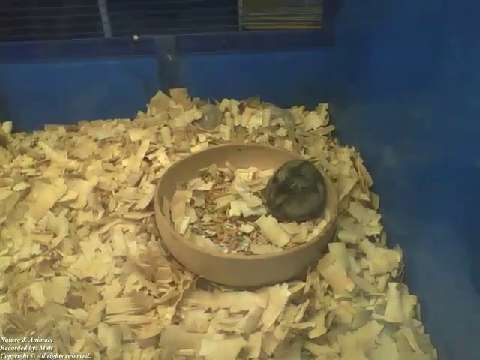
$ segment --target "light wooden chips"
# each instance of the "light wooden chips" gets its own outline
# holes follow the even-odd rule
[[[402,264],[402,251],[385,247],[385,237],[378,208],[379,197],[370,191],[372,180],[356,149],[342,145],[333,137],[326,104],[320,104],[314,112],[298,106],[283,112],[255,101],[222,100],[218,106],[223,115],[221,125],[205,133],[191,124],[201,117],[199,100],[190,98],[185,89],[172,89],[169,96],[158,91],[144,112],[139,112],[135,119],[97,120],[70,126],[54,125],[33,133],[11,133],[11,123],[1,123],[3,144],[0,148],[0,296],[0,336],[13,337],[31,335],[53,338],[57,353],[91,353],[95,359],[289,359],[354,359],[387,360],[436,359],[437,355],[419,319],[417,298],[399,280]],[[336,185],[340,199],[339,231],[327,253],[309,273],[305,281],[297,281],[249,291],[232,290],[199,281],[164,253],[157,236],[151,204],[155,184],[168,166],[192,152],[229,141],[260,142],[297,151],[323,168]],[[278,232],[291,236],[298,228],[273,225],[267,216],[262,220],[266,236]],[[176,210],[186,218],[176,224],[182,230],[195,217],[180,205]],[[219,209],[232,201],[218,198]],[[248,237],[253,230],[243,226],[241,233]],[[271,240],[281,246],[283,235]],[[240,199],[251,204],[254,199],[247,196]]]

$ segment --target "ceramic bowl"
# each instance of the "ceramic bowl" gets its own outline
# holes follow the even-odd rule
[[[311,265],[319,258],[334,234],[336,225],[337,205],[337,196],[334,186],[323,172],[327,192],[326,209],[330,215],[330,220],[322,233],[316,238],[304,244],[274,254],[258,255],[227,254],[216,252],[201,247],[186,239],[176,231],[170,218],[168,206],[178,186],[198,176],[199,170],[213,164],[223,168],[227,161],[235,167],[242,168],[255,167],[261,169],[277,168],[287,161],[301,158],[300,156],[291,152],[265,145],[255,144],[230,144],[211,147],[203,151],[191,155],[173,164],[164,174],[157,185],[154,201],[157,226],[163,242],[174,257],[189,270],[211,281],[225,285],[236,287],[252,287],[266,285],[285,281],[302,276]]]

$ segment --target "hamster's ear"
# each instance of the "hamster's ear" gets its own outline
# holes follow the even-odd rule
[[[288,170],[284,168],[282,168],[272,176],[274,177],[272,178],[275,183],[280,183],[285,181],[288,175]]]

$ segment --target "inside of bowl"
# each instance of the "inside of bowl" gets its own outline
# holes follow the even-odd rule
[[[280,149],[258,144],[229,144],[209,148],[198,153],[193,154],[188,157],[173,164],[164,174],[160,180],[156,195],[160,205],[159,210],[166,220],[172,224],[171,211],[171,202],[174,194],[180,185],[185,183],[199,175],[199,171],[215,163],[219,167],[227,167],[227,162],[231,167],[238,168],[245,168],[254,167],[264,170],[277,168],[287,161],[300,158],[296,154]]]
[[[162,205],[161,211],[163,215],[166,219],[168,221],[171,223],[172,222],[171,215],[171,205],[170,200],[166,197],[164,196],[161,198],[162,202],[161,201]]]

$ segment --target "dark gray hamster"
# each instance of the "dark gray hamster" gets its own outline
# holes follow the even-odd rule
[[[202,118],[194,123],[206,130],[212,130],[216,128],[221,123],[223,115],[218,106],[211,104],[206,104],[201,107],[202,114]]]
[[[285,163],[277,170],[269,181],[263,193],[268,208],[271,214],[280,221],[290,221],[301,222],[311,220],[320,217],[323,213],[326,201],[326,195],[325,182],[323,176],[313,164],[306,160],[293,160]]]

